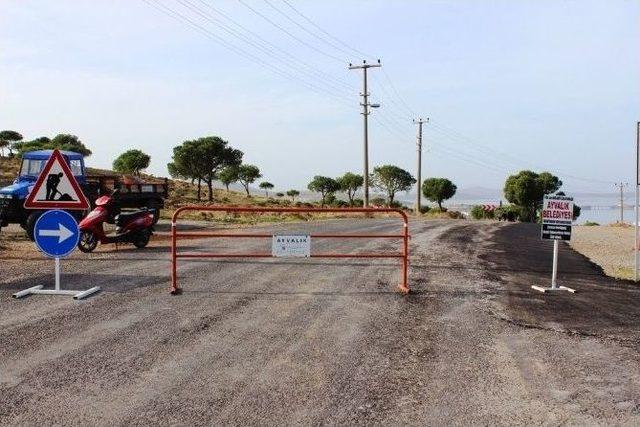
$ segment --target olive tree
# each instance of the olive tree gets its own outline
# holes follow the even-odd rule
[[[336,179],[340,187],[340,191],[341,191],[347,194],[349,200],[349,204],[353,206],[354,202],[354,197],[359,188],[363,186],[364,180],[363,176],[349,172]]]
[[[541,208],[544,195],[554,193],[562,186],[562,181],[557,177],[548,172],[537,173],[527,170],[523,170],[517,174],[509,176],[505,182],[504,191],[505,197],[509,202],[522,208],[523,214],[522,219],[529,222],[535,222],[537,211]]]
[[[13,144],[22,140],[23,136],[19,133],[15,131],[9,130],[0,131],[0,149],[3,157],[4,155],[4,149],[7,148],[9,149],[9,156],[13,156]]]
[[[264,181],[266,182],[261,182],[258,187],[264,190],[265,190],[265,194],[268,199],[269,196],[267,191],[274,188],[274,185],[272,183],[268,182]]]
[[[454,196],[457,190],[457,186],[453,182],[446,178],[427,178],[422,185],[422,193],[427,199],[438,204],[439,210],[442,211],[442,202],[449,199]]]
[[[371,177],[372,186],[386,193],[388,198],[388,203],[393,204],[395,195],[398,191],[409,191],[416,180],[410,173],[405,170],[393,165],[383,165],[385,166],[374,167]]]
[[[132,149],[123,153],[116,158],[113,163],[113,169],[118,172],[126,174],[131,174],[137,176],[139,176],[142,170],[146,169],[150,163],[150,156],[138,149]]]
[[[242,185],[245,189],[247,196],[250,196],[249,186],[258,179],[262,177],[259,168],[256,166],[247,164],[239,165],[238,172],[238,180]]]
[[[307,188],[311,191],[321,193],[321,205],[324,206],[327,195],[332,194],[340,190],[340,186],[338,182],[334,179],[329,177],[323,176],[315,176],[311,182],[309,183]]]
[[[225,186],[227,192],[229,192],[229,185],[238,181],[239,177],[239,167],[234,165],[235,166],[228,166],[224,168],[218,173],[217,177],[220,182]]]

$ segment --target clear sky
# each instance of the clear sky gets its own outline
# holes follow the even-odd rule
[[[257,165],[277,189],[304,188],[314,174],[336,176],[348,171],[362,171],[362,120],[359,112],[361,73],[347,70],[348,62],[360,62],[365,54],[382,60],[383,69],[371,69],[370,89],[372,100],[383,105],[372,113],[370,124],[370,165],[395,164],[415,173],[415,128],[410,119],[418,115],[432,119],[425,127],[423,176],[446,176],[462,187],[501,188],[507,174],[525,168],[554,171],[564,180],[567,191],[611,191],[614,181],[633,181],[635,162],[635,122],[640,119],[640,1],[475,0],[425,1],[168,0],[56,1],[2,0],[0,19],[0,128],[20,131],[28,139],[61,132],[77,134],[94,152],[88,164],[107,168],[118,153],[136,147],[152,155],[150,172],[164,176],[173,146],[187,139],[216,134],[245,152],[245,161]],[[234,45],[235,53],[222,45],[220,41]],[[303,18],[296,9],[324,31]]]

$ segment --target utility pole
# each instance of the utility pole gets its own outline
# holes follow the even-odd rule
[[[417,120],[413,120],[414,123],[418,125],[417,142],[417,187],[415,209],[415,214],[419,216],[421,209],[421,176],[422,154],[422,137],[423,123],[429,123],[429,117],[425,120],[420,118]]]
[[[626,183],[620,182],[620,183],[613,184],[620,189],[620,223],[622,224],[624,221],[624,188],[629,185]]]
[[[380,104],[369,104],[368,99],[369,95],[367,85],[367,70],[370,68],[382,67],[379,58],[378,62],[373,64],[367,64],[366,59],[362,65],[355,65],[349,64],[349,70],[358,69],[363,69],[363,91],[361,95],[363,99],[362,103],[360,104],[363,108],[363,112],[361,114],[363,115],[364,131],[364,180],[363,184],[364,198],[363,203],[365,208],[369,206],[369,178],[368,155],[368,123],[369,107],[374,108],[378,108]]]
[[[640,235],[638,235],[638,223],[640,220],[640,210],[639,212],[640,204],[639,206],[640,200],[640,122],[636,122],[636,176],[634,180],[636,185],[636,222],[634,225],[635,230],[636,242],[635,246],[633,250],[635,261],[635,275],[636,283],[638,280],[638,276],[640,268],[640,258],[638,253],[640,242]]]

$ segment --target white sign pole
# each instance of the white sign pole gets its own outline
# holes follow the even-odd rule
[[[554,240],[553,255],[552,279],[552,284],[550,288],[554,290],[558,288],[557,283],[557,275],[559,243],[558,240]]]
[[[635,227],[636,235],[636,243],[633,249],[633,253],[635,256],[636,265],[635,272],[635,277],[636,283],[638,280],[638,268],[640,264],[640,260],[638,257],[638,246],[640,238],[638,238],[638,222],[640,219],[638,216],[638,198],[640,198],[640,188],[636,182],[636,229]]]
[[[640,266],[640,260],[638,257],[638,246],[640,243],[640,238],[638,235],[638,221],[640,221],[640,214],[638,211],[638,206],[640,203],[640,189],[638,188],[640,185],[640,121],[636,125],[636,222],[635,226],[636,238],[636,243],[633,249],[633,252],[635,256],[635,262],[636,266],[635,271],[635,277],[636,283],[638,280],[638,270]]]
[[[61,287],[60,286],[60,258],[56,256],[55,261],[55,289],[56,291],[60,291]]]

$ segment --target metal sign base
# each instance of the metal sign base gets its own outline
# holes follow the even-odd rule
[[[18,292],[13,294],[13,298],[20,298],[31,294],[54,295],[59,295],[72,296],[74,299],[79,300],[87,297],[101,290],[100,286],[96,286],[84,291],[70,290],[62,290],[60,287],[60,265],[59,258],[55,258],[55,289],[42,289],[44,285],[38,285]]]
[[[532,289],[539,291],[543,293],[551,291],[567,291],[571,293],[575,293],[577,291],[574,289],[563,286],[552,287],[544,288],[546,287],[536,286],[535,285],[530,287],[534,288]]]
[[[571,293],[577,292],[574,289],[563,286],[557,286],[557,274],[558,260],[559,244],[558,240],[554,240],[553,255],[552,280],[551,287],[531,286],[535,290],[545,293],[551,291],[567,291]]]

